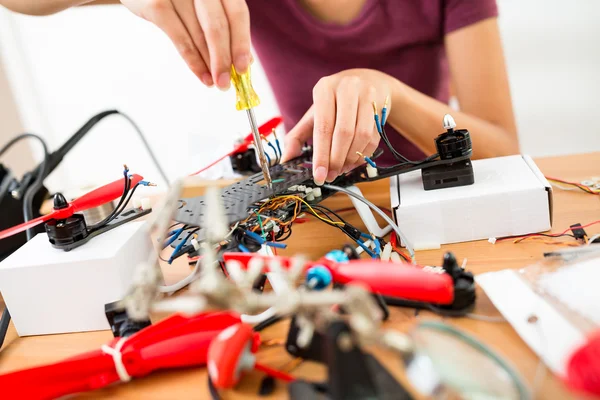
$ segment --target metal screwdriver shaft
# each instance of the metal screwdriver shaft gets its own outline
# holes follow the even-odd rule
[[[262,141],[259,133],[254,111],[251,107],[250,109],[246,110],[251,127],[251,132],[252,130],[255,145],[258,155],[263,175],[268,187],[271,188],[272,184],[272,180],[270,174],[269,165],[267,160],[264,154],[264,150],[262,145]]]
[[[246,110],[250,124],[255,146],[265,181],[268,187],[272,188],[272,181],[269,169],[269,164],[266,158],[254,112],[253,107],[258,106],[260,101],[252,86],[250,76],[250,67],[245,74],[239,74],[235,69],[233,65],[231,68],[231,81],[235,88],[237,97],[236,106],[236,110]]]

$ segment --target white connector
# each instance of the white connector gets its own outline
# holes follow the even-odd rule
[[[313,194],[315,198],[321,198],[322,196],[322,191],[320,187],[314,187],[313,190]]]
[[[143,210],[147,210],[152,208],[152,207],[150,199],[151,198],[145,197],[141,199],[141,207]]]
[[[380,257],[382,261],[389,261],[391,256],[392,251],[392,247],[391,243],[388,242],[383,248]]]
[[[314,201],[315,199],[314,193],[312,188],[306,188],[305,191],[306,196],[305,199],[307,201]]]
[[[134,208],[137,209],[141,208],[141,199],[138,197],[136,197],[132,199],[132,203]]]
[[[374,178],[378,176],[378,173],[377,168],[372,167],[370,164],[367,164],[366,167],[367,174],[369,178]]]

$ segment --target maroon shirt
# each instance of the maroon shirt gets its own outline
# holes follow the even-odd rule
[[[367,0],[359,16],[345,26],[321,22],[304,9],[298,0],[247,0],[251,18],[251,31],[253,44],[271,85],[288,131],[296,124],[312,104],[312,89],[320,78],[345,70],[355,68],[367,68],[382,71],[423,93],[446,103],[449,99],[449,71],[444,45],[444,36],[448,33],[490,17],[497,16],[496,0]],[[391,142],[398,151],[410,159],[421,159],[424,155],[418,148],[388,125],[386,131]],[[393,165],[393,158],[387,150],[380,160]]]

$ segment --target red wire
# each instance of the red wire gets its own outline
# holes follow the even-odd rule
[[[235,149],[219,158],[210,164],[195,172],[189,175],[189,176],[193,176],[198,174],[210,168],[218,163],[224,159],[232,155],[237,152],[238,148],[235,148]]]
[[[564,235],[573,229],[570,228],[570,227],[559,233],[543,235],[537,234],[537,233],[520,236],[515,236],[500,238],[496,240],[499,241],[511,239],[517,239],[531,237],[539,236],[550,237],[559,237]],[[576,228],[582,229],[600,223],[600,220],[599,220],[592,222]]]
[[[275,239],[275,232],[272,232],[272,240],[273,242],[277,241]],[[274,247],[272,247],[273,252],[276,257],[277,255],[277,249]]]
[[[256,368],[254,369],[261,371],[274,378],[285,381],[286,382],[292,382],[296,380],[296,378],[289,374],[279,370],[274,369],[265,365],[259,363],[255,363],[254,367]]]

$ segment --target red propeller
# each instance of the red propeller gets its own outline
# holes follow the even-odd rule
[[[97,207],[116,199],[122,195],[124,186],[123,179],[120,179],[92,191],[76,199],[70,203],[65,208],[55,209],[51,213],[10,228],[0,232],[0,240],[11,236],[53,219],[65,219],[78,212]],[[136,173],[130,176],[132,186],[134,186],[144,178]]]

